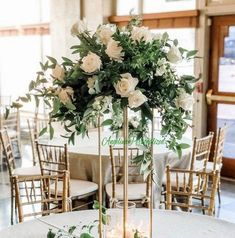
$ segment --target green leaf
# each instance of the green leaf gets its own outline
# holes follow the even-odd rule
[[[178,40],[176,38],[173,42],[176,47],[178,44]]]
[[[75,132],[73,132],[70,136],[68,140],[68,143],[72,142],[73,146],[75,143]]]
[[[73,63],[73,61],[68,58],[64,57],[61,58],[66,62]]]
[[[80,236],[80,238],[95,238],[93,237],[88,233],[82,233]]]
[[[181,149],[186,149],[190,147],[190,145],[185,143],[182,143],[180,144],[179,145]]]
[[[47,234],[47,238],[55,238],[56,236],[57,235],[53,232],[52,231],[50,228]]]
[[[76,228],[76,226],[72,226],[70,227],[69,228],[68,233],[71,234],[73,233]]]
[[[35,86],[35,82],[32,80],[29,85],[29,91],[33,90]]]
[[[60,100],[57,98],[55,98],[53,102],[53,109],[52,113],[54,114],[58,112],[60,108]]]
[[[112,125],[113,121],[112,119],[106,119],[106,120],[102,122],[102,126],[105,126]]]
[[[189,51],[186,56],[188,58],[196,55],[198,51],[196,50],[191,50],[193,51]]]
[[[152,120],[153,118],[153,114],[151,109],[147,103],[145,101],[145,103],[141,105],[141,108],[142,112],[144,115],[145,116],[149,119]]]
[[[52,140],[54,135],[54,129],[51,124],[49,124],[49,128],[50,140]]]
[[[45,127],[40,131],[39,136],[39,137],[46,133],[47,131],[47,126]]]
[[[23,107],[23,105],[19,103],[15,102],[13,102],[12,105],[13,108],[19,108]]]
[[[5,108],[5,118],[4,116],[5,120],[8,118],[10,111],[10,109],[9,108]]]
[[[27,97],[19,97],[19,99],[23,102],[28,102],[29,101]]]
[[[50,56],[46,56],[52,63],[56,65],[57,64],[57,60],[54,58]]]
[[[74,110],[77,108],[71,103],[73,102],[66,102],[65,106],[70,110]]]

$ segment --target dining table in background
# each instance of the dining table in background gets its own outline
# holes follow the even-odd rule
[[[98,146],[98,142],[97,132],[90,132],[89,137],[85,136],[83,139],[81,136],[76,137],[74,145],[69,144],[68,147],[70,170],[70,177],[73,179],[78,179],[90,181],[97,183],[99,182],[99,165]],[[168,149],[161,139],[159,132],[154,132],[154,157],[153,163],[154,171],[154,207],[157,207],[159,205],[161,196],[161,189],[162,181],[165,171],[166,166],[168,163],[171,167],[185,169],[189,168],[191,157],[191,148],[185,149],[183,150],[181,159],[179,158],[177,153],[172,151]],[[101,146],[102,162],[103,183],[104,185],[111,182],[111,164],[109,147],[109,143],[117,143],[116,146],[122,146],[121,141],[114,135],[110,132],[102,132]],[[39,141],[41,143],[45,143],[58,145],[62,145],[68,142],[66,139],[57,135],[54,139],[50,140],[46,137],[42,137]],[[183,138],[181,142],[191,144],[191,139]],[[131,147],[140,146],[140,142],[132,142]]]

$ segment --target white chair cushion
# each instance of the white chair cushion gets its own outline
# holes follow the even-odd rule
[[[41,175],[41,171],[39,166],[35,166],[31,167],[21,168],[16,168],[13,172],[14,175],[18,175],[20,177],[30,176],[37,175]]]
[[[183,173],[179,173],[178,176],[178,185],[179,187],[183,187],[184,185],[184,175]],[[171,186],[176,187],[177,183],[176,185],[177,181],[176,183],[176,177],[175,173],[171,173],[171,178],[170,176],[171,182]],[[185,174],[185,184],[187,185],[189,178],[189,174]],[[197,176],[193,176],[193,184],[197,185],[197,180],[198,180]],[[162,182],[163,185],[166,185],[166,175],[164,175]]]
[[[206,168],[206,172],[210,172],[213,171],[214,162],[208,161],[207,164]],[[200,161],[196,161],[195,164],[195,170],[200,170],[202,167]],[[220,171],[222,167],[222,164],[216,164],[216,170],[219,170]]]
[[[70,179],[70,197],[77,197],[81,196],[94,192],[98,190],[98,185],[95,183],[89,181],[74,179]],[[58,194],[61,194],[62,196],[63,188],[63,184],[61,180],[60,182],[59,180],[57,190],[58,188]],[[53,189],[53,185],[51,191],[53,193],[54,193]]]
[[[128,199],[131,200],[139,200],[143,199],[146,195],[146,183],[132,183],[128,184]],[[116,189],[115,193],[116,197],[115,198],[119,200],[123,200],[123,184],[116,184]],[[106,188],[106,192],[110,198],[111,196],[112,198],[112,183],[107,183],[105,187]]]

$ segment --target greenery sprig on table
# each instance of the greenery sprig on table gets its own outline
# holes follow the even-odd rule
[[[179,46],[177,39],[171,40],[167,33],[161,34],[154,34],[146,27],[139,25],[139,19],[133,18],[127,27],[121,29],[111,24],[100,25],[94,34],[88,31],[85,21],[80,21],[72,26],[71,34],[78,38],[78,44],[71,47],[72,53],[76,55],[76,61],[63,57],[60,64],[55,58],[48,56],[48,60],[44,64],[40,63],[41,69],[37,74],[37,78],[30,83],[29,92],[12,105],[12,107],[21,107],[21,102],[27,102],[34,98],[37,104],[41,98],[50,109],[50,119],[61,122],[66,132],[65,136],[69,142],[74,142],[76,135],[86,135],[90,126],[97,126],[97,116],[112,115],[107,120],[103,121],[103,126],[110,126],[111,129],[116,127],[122,111],[126,107],[140,114],[140,124],[138,125],[141,130],[134,130],[137,138],[143,138],[143,134],[147,132],[148,125],[153,118],[152,108],[157,108],[162,118],[162,125],[161,134],[168,148],[178,152],[179,156],[187,145],[179,142],[189,125],[188,121],[191,117],[191,109],[193,101],[192,95],[194,88],[194,84],[197,80],[194,76],[190,75],[179,76],[176,71],[176,64],[184,60],[191,60],[195,58],[197,51],[185,49]],[[146,146],[143,154],[135,161],[141,165],[143,173],[147,176],[150,171],[149,166],[151,159],[150,146]],[[48,127],[43,129],[42,133],[49,131],[52,139],[54,132],[51,122]],[[123,121],[119,122],[121,128]]]

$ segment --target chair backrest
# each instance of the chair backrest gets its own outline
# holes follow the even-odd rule
[[[36,137],[35,128],[34,121],[29,119],[27,119],[27,123],[28,127],[29,135],[31,146],[32,151],[33,163],[34,167],[37,164],[38,160],[37,152],[36,147],[35,140],[39,139]]]
[[[217,166],[215,165],[219,165],[219,168],[221,168],[223,155],[223,151],[225,139],[226,134],[227,126],[226,126],[219,128],[218,132],[217,132],[214,151],[213,163],[214,161],[213,170],[216,170]]]
[[[187,211],[194,209],[198,209],[202,211],[207,211],[207,215],[213,215],[214,211],[215,199],[219,178],[218,170],[210,172],[196,171],[177,169],[170,169],[169,164],[166,169],[166,209],[171,209],[175,207],[181,208]],[[193,198],[204,200],[204,205],[196,203],[195,204],[191,203]],[[211,181],[209,189],[209,183],[209,181]]]
[[[2,125],[3,129],[5,127],[10,130],[16,133],[12,134],[12,137],[17,137],[20,133],[20,113],[19,109],[12,109],[10,112],[10,113],[6,119],[2,114]]]
[[[37,153],[40,165],[42,175],[48,174],[59,174],[65,170],[69,170],[69,164],[67,147],[66,143],[64,146],[54,145],[45,144],[39,143],[36,140],[36,145]]]
[[[54,213],[59,213],[67,211],[68,187],[68,172],[64,171],[62,175],[51,175],[33,176],[21,177],[13,176],[13,182],[15,190],[16,202],[18,210],[19,222],[23,222],[25,217],[29,217],[43,215],[48,215]],[[62,193],[58,191],[59,183],[62,184]]]
[[[34,129],[35,139],[38,139],[40,133],[42,129],[48,126],[49,120],[50,119],[44,118],[35,117],[34,120]]]
[[[200,163],[200,166],[196,168],[203,171],[206,171],[206,166],[209,159],[210,152],[214,134],[213,132],[210,132],[209,135],[201,138],[194,138],[193,145],[191,161],[190,170],[194,170],[196,160],[197,161]]]
[[[13,152],[12,144],[10,139],[6,128],[0,131],[0,133],[1,144],[2,144],[4,155],[5,153],[8,169],[10,178],[11,178],[13,174],[13,170],[15,169],[15,160]]]
[[[119,183],[123,183],[124,181],[123,177],[124,175],[124,167],[123,162],[124,152],[123,148],[114,148],[110,145],[110,155],[112,170],[112,197],[115,198],[116,196],[116,184]],[[133,160],[135,157],[139,155],[139,149],[137,148],[128,148],[128,179],[129,183],[142,183],[144,182],[143,177],[144,176],[140,174],[140,166],[134,163]],[[146,182],[147,186],[146,187],[146,192],[147,194],[149,184],[150,183]]]

